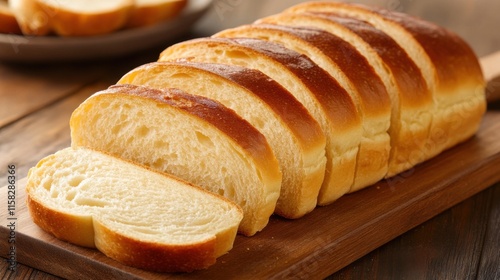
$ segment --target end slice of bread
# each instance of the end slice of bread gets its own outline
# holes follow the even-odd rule
[[[231,110],[216,101],[199,96],[188,94],[178,89],[160,90],[135,85],[115,85],[88,98],[73,113],[70,121],[72,146],[77,147],[81,146],[107,152],[111,154],[149,167],[158,171],[169,173],[230,199],[242,207],[244,214],[239,231],[245,235],[252,235],[264,228],[274,211],[280,191],[282,176],[277,160],[265,137],[254,127]]]
[[[81,246],[95,247],[109,257],[128,265],[149,270],[169,272],[179,272],[203,269],[215,263],[216,258],[226,253],[232,248],[236,235],[238,226],[243,216],[241,209],[234,203],[176,178],[159,173],[109,155],[85,148],[66,148],[43,159],[29,171],[27,185],[27,205],[34,222],[42,228],[59,238]]]

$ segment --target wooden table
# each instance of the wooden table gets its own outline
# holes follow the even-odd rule
[[[70,141],[68,122],[70,114],[83,100],[96,91],[105,88],[134,67],[155,60],[162,49],[171,42],[166,42],[164,46],[122,58],[105,61],[91,61],[75,63],[20,65],[0,63],[0,186],[6,185],[8,165],[15,165],[16,176],[19,180],[26,176],[28,169],[43,157],[69,145]],[[327,278],[332,279],[500,279],[500,184],[497,179],[490,179],[485,187],[479,192],[446,210],[433,214],[431,219],[410,227],[408,231],[369,252]],[[0,261],[0,278],[5,279],[58,279],[58,277],[22,264],[18,266],[16,272],[9,272],[7,261]],[[490,124],[500,120],[500,103],[492,102],[489,107]],[[500,93],[500,83],[496,79],[489,84],[488,93]],[[475,185],[474,178],[468,177],[467,184]],[[500,173],[500,167],[488,165],[489,170],[493,168]],[[186,38],[200,36],[196,34],[188,34]],[[7,237],[1,236],[0,242],[6,242]],[[6,257],[7,252],[0,252],[2,257]],[[453,156],[453,152],[449,152],[445,156]],[[2,188],[2,196],[7,193]],[[466,190],[467,185],[461,187]],[[375,188],[369,191],[375,192]]]

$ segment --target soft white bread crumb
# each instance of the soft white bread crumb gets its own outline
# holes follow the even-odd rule
[[[128,84],[143,85],[160,89],[175,88],[192,92],[218,101],[232,109],[259,130],[267,139],[280,163],[283,179],[280,195],[275,212],[280,215],[287,218],[298,218],[313,210],[316,206],[318,193],[324,178],[326,158],[325,153],[325,137],[317,122],[310,116],[307,110],[287,91],[276,82],[259,71],[242,67],[231,65],[178,61],[171,63],[159,62],[147,64],[132,70],[119,80],[117,84]]]
[[[128,265],[156,271],[188,271],[205,268],[215,263],[217,257],[227,252],[232,248],[239,223],[243,216],[240,208],[230,201],[170,176],[151,171],[142,167],[93,150],[82,148],[66,148],[41,160],[36,166],[29,171],[27,187],[28,208],[36,224],[59,238],[81,246],[95,247],[108,256]]]
[[[278,162],[265,137],[246,121],[218,102],[199,96],[191,95],[179,90],[162,90],[130,85],[115,85],[106,90],[96,93],[81,104],[73,113],[70,120],[72,147],[83,146],[106,152],[111,154],[149,167],[155,170],[172,174],[235,201],[244,210],[244,216],[239,229],[242,234],[252,235],[264,228],[274,211],[280,190],[282,177]]]

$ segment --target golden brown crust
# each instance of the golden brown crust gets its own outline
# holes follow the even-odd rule
[[[311,91],[320,104],[330,120],[335,120],[334,122],[339,130],[350,129],[354,126],[358,126],[360,122],[358,113],[353,101],[347,92],[329,74],[314,63],[307,56],[299,54],[277,44],[255,39],[241,38],[212,38],[191,39],[182,43],[182,47],[189,49],[191,45],[202,45],[209,48],[220,46],[229,50],[243,50],[251,56],[264,56],[282,66],[297,76]],[[160,61],[164,61],[163,57],[167,56],[170,49],[167,48],[160,56]],[[188,56],[186,59],[191,60]]]
[[[139,86],[124,84],[126,85],[113,85],[99,94],[117,94],[143,97],[155,100],[179,109],[199,118],[213,125],[233,139],[237,143],[241,146],[256,159],[261,160],[261,164],[266,165],[272,161],[276,161],[275,157],[265,137],[255,128],[231,110],[214,100],[200,96],[188,94],[178,89],[160,90]]]
[[[107,256],[127,265],[153,271],[164,272],[190,272],[194,270],[204,269],[212,265],[216,262],[216,256],[215,252],[216,242],[216,238],[211,238],[200,243],[187,245],[172,245],[147,242],[135,239],[122,235],[110,230],[97,219],[94,219],[95,243],[97,248]]]
[[[372,7],[360,4],[356,4],[336,2],[313,1],[294,6],[284,11],[287,12],[312,11],[323,12],[335,12],[344,9],[383,18],[383,20],[390,21],[403,27],[425,50],[434,64],[442,87],[454,87],[459,86],[468,80],[478,83],[483,83],[483,79],[482,72],[477,57],[468,44],[451,31],[437,25],[406,14],[379,8]]]
[[[301,79],[301,80],[311,91],[323,107],[331,120],[334,120],[335,125],[340,129],[349,129],[359,123],[359,117],[353,101],[344,89],[325,71],[313,62],[305,55],[301,55],[277,44],[268,42],[262,40],[245,38],[235,38],[231,39],[225,38],[207,38],[202,41],[212,41],[216,43],[239,45],[251,52],[256,52],[278,62]]]
[[[280,118],[284,120],[288,127],[293,131],[295,136],[300,140],[300,144],[306,149],[318,146],[324,143],[324,135],[319,125],[306,109],[299,101],[277,82],[271,79],[260,71],[233,65],[206,63],[201,63],[186,61],[177,61],[173,63],[165,62],[156,62],[158,63],[167,64],[175,67],[176,65],[204,70],[213,73],[230,81],[239,87],[243,87],[250,91],[266,103]]]
[[[32,197],[29,190],[37,186],[29,185],[27,187],[27,197],[26,204],[34,223],[44,230],[52,234],[59,239],[81,246],[93,248],[95,247],[94,242],[94,236],[92,226],[92,219],[89,217],[76,217],[72,215],[66,214],[46,206],[42,203]]]
[[[317,28],[301,27],[296,27],[261,23],[248,26],[248,28],[266,29],[285,33],[305,41],[316,47],[333,61],[349,79],[357,90],[361,98],[363,114],[369,116],[387,115],[391,105],[387,91],[381,80],[366,59],[350,44],[337,36],[323,30]],[[282,15],[285,16],[296,16],[294,15]]]
[[[463,84],[471,82],[475,84],[480,84],[484,83],[483,75],[477,57],[467,43],[455,34],[444,28],[429,22],[404,14],[396,12],[391,12],[381,9],[378,10],[372,9],[386,19],[393,21],[402,26],[417,40],[424,49],[436,67],[439,83],[439,87],[452,89]]]
[[[361,38],[373,48],[390,69],[400,91],[401,106],[407,108],[425,106],[432,102],[432,95],[428,88],[420,70],[403,49],[389,36],[366,22],[354,18],[343,16],[333,13],[311,13],[317,16],[324,18],[341,25],[353,32]]]
[[[145,5],[141,5],[137,3],[134,8],[131,12],[127,22],[126,27],[130,28],[146,26],[152,25],[157,23],[171,19],[179,15],[186,6],[188,2],[187,0],[166,0],[161,3],[157,4]]]

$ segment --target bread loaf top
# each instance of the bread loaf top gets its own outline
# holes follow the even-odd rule
[[[339,84],[330,75],[320,68],[307,57],[279,45],[261,40],[248,38],[215,38],[205,38],[189,40],[172,46],[164,50],[160,56],[160,61],[166,61],[181,58],[196,61],[203,58],[197,57],[191,57],[189,48],[193,45],[208,49],[217,49],[224,50],[229,58],[239,59],[238,56],[247,57],[257,57],[261,56],[266,57],[269,63],[274,62],[274,67],[280,67],[294,74],[307,87],[317,100],[321,107],[325,108],[325,113],[329,115],[330,119],[343,120],[335,123],[346,129],[359,124],[360,120],[354,104],[351,98]],[[214,55],[218,55],[219,50],[216,50]]]
[[[339,2],[311,1],[293,6],[285,10],[284,13],[309,12],[332,13],[355,17],[370,23],[377,28],[390,35],[402,47],[406,50],[408,54],[421,69],[432,91],[435,86],[438,93],[452,93],[456,87],[460,87],[469,82],[479,85],[484,84],[484,80],[478,59],[469,45],[454,33],[440,26],[403,13],[365,5]]]
[[[485,83],[479,61],[470,46],[456,34],[444,28],[433,23],[416,18],[409,15],[393,11],[390,12],[386,10],[371,8],[372,12],[377,14],[404,27],[419,43],[423,48],[433,63],[435,65],[440,87],[448,87],[455,88],[459,85],[469,82],[480,85]]]
[[[277,42],[291,49],[296,49],[285,42],[292,41],[297,44],[297,50],[306,45],[310,48],[316,49],[318,53],[307,53],[303,50],[302,55],[310,56],[313,61],[324,69],[323,64],[331,63],[337,66],[339,71],[343,73],[350,82],[347,83],[339,81],[343,78],[336,78],[337,81],[342,84],[343,88],[348,91],[345,87],[352,85],[355,89],[350,95],[357,105],[361,115],[365,115],[369,118],[383,116],[387,122],[389,118],[391,105],[385,86],[364,57],[357,51],[355,47],[339,37],[318,28],[281,25],[282,24],[268,24],[267,21],[272,22],[272,18],[267,18],[257,24],[246,25],[232,29],[224,30],[214,36],[229,38],[261,38],[273,42]],[[329,72],[334,77],[339,75]]]
[[[367,43],[378,55],[387,66],[390,72],[387,74],[393,77],[396,86],[398,90],[398,99],[401,103],[395,106],[398,107],[409,108],[414,107],[427,106],[433,102],[431,91],[428,87],[419,68],[402,48],[389,36],[366,22],[350,17],[340,15],[333,13],[311,13],[312,16],[318,16],[340,25],[354,33]]]
[[[305,108],[288,92],[282,86],[258,70],[233,65],[213,63],[201,63],[182,59],[177,61],[167,62],[156,62],[143,65],[137,68],[136,71],[147,71],[152,68],[157,68],[152,71],[161,71],[161,65],[172,67],[190,67],[205,70],[227,79],[239,86],[243,87],[255,94],[266,103],[282,118],[284,119],[289,127],[305,146],[303,148],[311,148],[322,144],[324,137],[321,129]],[[127,83],[133,78],[134,70],[121,79],[118,83]],[[151,80],[155,78],[151,77]]]

